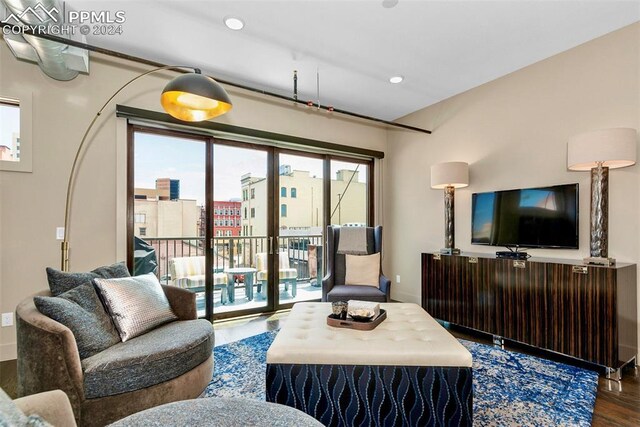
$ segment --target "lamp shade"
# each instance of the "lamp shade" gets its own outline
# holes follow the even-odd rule
[[[227,112],[233,107],[229,97],[223,87],[213,79],[196,72],[179,76],[171,80],[165,87],[161,96],[161,103],[165,111],[172,116],[180,120],[191,122],[203,121],[223,114]]]
[[[571,138],[568,143],[567,160],[567,165],[569,170],[580,171],[587,171],[597,166],[597,162],[602,162],[602,166],[612,169],[630,166],[636,164],[637,140],[637,130],[630,128],[614,128],[610,129],[603,129],[582,133]]]
[[[431,166],[431,187],[435,189],[442,189],[449,186],[456,188],[466,187],[469,183],[469,173],[468,164],[464,162],[446,162]]]

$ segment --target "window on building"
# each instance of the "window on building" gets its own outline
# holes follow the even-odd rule
[[[251,199],[255,199],[255,188],[251,188]]]
[[[245,206],[244,211],[244,218],[247,219],[247,209]]]
[[[290,191],[290,194],[291,198],[297,198],[297,189],[294,187],[292,187]]]
[[[135,223],[146,223],[146,214],[142,213],[138,213],[134,215],[134,219]]]
[[[255,218],[255,208],[251,208],[251,218]]]
[[[229,237],[233,236],[232,235],[232,231],[231,230],[227,230],[226,232],[226,236]]]
[[[147,231],[147,227],[140,227],[139,230],[139,236],[146,236]]]
[[[220,230],[216,230],[216,237],[221,237],[222,235],[222,231]]]
[[[286,187],[281,187],[280,196],[283,197],[287,197],[287,191]]]
[[[3,129],[0,133],[0,161],[20,162],[20,105],[18,101],[10,100],[0,97],[0,129]]]
[[[287,206],[286,204],[282,204],[281,207],[281,216],[282,218],[287,217]]]

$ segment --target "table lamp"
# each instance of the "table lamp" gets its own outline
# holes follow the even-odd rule
[[[431,187],[434,189],[444,189],[445,221],[445,247],[441,249],[441,253],[446,254],[459,254],[460,250],[455,247],[455,229],[454,206],[454,200],[455,188],[460,188],[468,186],[469,182],[469,175],[468,164],[464,162],[445,162],[431,166]]]
[[[608,257],[608,191],[609,169],[613,169],[631,166],[636,163],[637,141],[637,130],[629,128],[613,128],[596,130],[582,133],[571,138],[568,143],[567,160],[568,169],[574,171],[591,171],[590,239],[590,257],[584,259],[585,263],[605,265],[615,264],[615,259]]]

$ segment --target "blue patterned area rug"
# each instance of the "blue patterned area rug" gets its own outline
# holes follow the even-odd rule
[[[598,373],[579,368],[464,340],[459,340],[473,355],[474,417],[474,426],[509,426],[513,425],[528,426],[590,426],[597,390]],[[215,366],[213,380],[206,389],[204,397],[244,397],[265,400],[265,390],[266,352],[278,331],[273,331],[254,336],[243,340],[216,347],[214,351]]]

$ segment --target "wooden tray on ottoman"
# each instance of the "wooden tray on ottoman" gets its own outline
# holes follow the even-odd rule
[[[332,317],[333,315],[327,316],[327,324],[334,327],[345,328],[357,330],[361,330],[366,331],[375,329],[382,321],[386,319],[387,315],[386,310],[380,308],[380,314],[375,318],[371,320],[366,322],[360,321],[356,321],[347,317],[347,319],[343,320]]]

